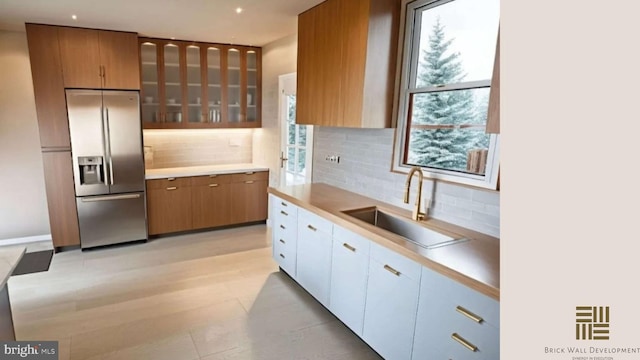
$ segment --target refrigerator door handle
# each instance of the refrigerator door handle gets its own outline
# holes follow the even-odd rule
[[[113,162],[111,154],[111,143],[110,134],[109,115],[109,111],[108,107],[105,107],[106,117],[106,131],[107,143],[108,153],[109,169],[110,185],[114,185],[114,181]]]
[[[97,196],[85,198],[81,198],[82,203],[83,202],[92,202],[107,201],[116,200],[133,199],[140,198],[141,194],[128,194],[124,195],[104,196]]]
[[[108,155],[107,150],[106,144],[107,142],[106,138],[105,125],[105,120],[106,118],[105,113],[105,109],[103,106],[101,109],[101,125],[102,135],[103,153],[106,159],[107,153]],[[108,181],[106,176],[104,176],[104,185],[108,187]],[[102,166],[106,166],[106,163],[105,165]]]

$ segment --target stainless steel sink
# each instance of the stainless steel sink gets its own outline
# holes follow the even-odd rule
[[[344,211],[342,212],[356,219],[372,225],[400,236],[410,242],[427,249],[431,249],[444,246],[461,243],[470,240],[467,238],[447,235],[443,233],[430,229],[413,220],[389,213],[376,207],[364,208]]]

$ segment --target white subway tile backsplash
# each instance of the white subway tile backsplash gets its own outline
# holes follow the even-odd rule
[[[226,130],[203,130],[195,131],[169,130],[149,131],[145,130],[143,134],[144,146],[151,146],[153,154],[153,164],[148,168],[161,168],[239,163],[252,163],[253,129],[238,129]],[[233,143],[238,146],[229,145]]]
[[[413,179],[409,204],[403,204],[404,187],[407,175],[391,172],[392,151],[394,134],[394,129],[360,129],[315,127],[314,134],[313,181],[326,183],[398,206],[410,210],[415,204],[415,187],[417,183],[417,177]],[[432,206],[429,216],[490,235],[498,237],[500,232],[499,203],[499,193],[479,190],[447,183],[435,183],[425,178],[423,186],[423,200],[432,198]],[[325,155],[340,155],[340,164],[325,162]]]

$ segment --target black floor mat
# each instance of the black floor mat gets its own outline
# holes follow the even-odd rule
[[[53,254],[53,250],[46,250],[42,251],[27,253],[26,252],[14,270],[12,275],[19,275],[32,273],[46,271],[49,269],[50,264]]]

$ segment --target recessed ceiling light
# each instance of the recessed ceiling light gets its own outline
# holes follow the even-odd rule
[[[236,13],[239,14],[243,11],[243,9],[239,7],[237,8],[236,9]]]
[[[71,14],[71,18],[74,20],[77,20],[77,16],[74,14],[72,16]]]

